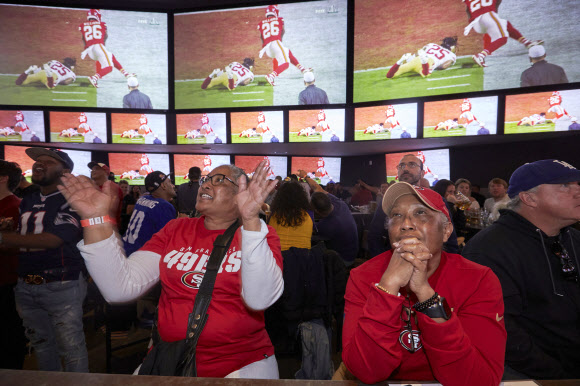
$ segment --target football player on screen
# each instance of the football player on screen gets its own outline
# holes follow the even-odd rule
[[[474,123],[483,128],[484,123],[480,121],[476,118],[474,114],[471,110],[472,109],[472,105],[469,99],[465,98],[460,106],[461,112],[459,117],[460,123],[466,123],[468,126]]]
[[[563,106],[561,106],[562,101],[562,97],[558,91],[554,91],[548,100],[550,107],[547,111],[553,113],[557,116],[552,120],[555,121],[567,117],[574,122],[577,118],[573,116],[568,113]]]
[[[480,67],[486,67],[485,58],[507,43],[508,36],[516,40],[528,48],[535,45],[543,44],[544,40],[530,40],[526,38],[508,21],[499,17],[497,13],[501,0],[461,0],[466,4],[469,21],[469,25],[463,30],[466,37],[472,29],[483,36],[484,49],[471,57]]]
[[[406,53],[392,66],[385,76],[390,79],[406,73],[413,72],[417,73],[424,77],[431,75],[434,70],[442,70],[446,69],[455,63],[457,58],[455,53],[457,42],[457,37],[445,37],[440,45],[433,43],[429,43],[420,49],[417,50],[416,54]]]
[[[545,118],[546,114],[543,112],[539,114],[534,114],[530,116],[522,118],[517,124],[517,126],[533,126],[541,124],[553,122],[553,120],[547,119]]]
[[[74,67],[76,64],[76,60],[68,57],[63,59],[62,63],[56,60],[52,60],[46,63],[42,67],[42,69],[35,65],[31,65],[28,69],[21,74],[19,76],[15,82],[16,85],[20,86],[38,82],[44,84],[48,89],[53,89],[58,85],[67,85],[73,83],[76,79],[76,75],[74,72]]]
[[[254,64],[254,60],[251,58],[244,58],[243,63],[233,62],[226,66],[223,70],[219,68],[214,69],[212,73],[204,80],[201,86],[201,89],[206,90],[220,85],[231,91],[240,86],[244,86],[250,84],[254,78],[253,70]]]
[[[261,59],[265,54],[272,59],[273,67],[273,71],[265,76],[269,84],[275,86],[275,79],[284,71],[289,68],[290,63],[297,67],[302,73],[314,71],[313,69],[302,66],[292,53],[292,51],[283,44],[282,39],[285,32],[283,18],[279,16],[279,11],[277,5],[269,5],[266,9],[265,16],[266,18],[259,23],[257,27],[262,41],[262,48],[258,54]]]
[[[96,74],[89,77],[90,83],[97,88],[99,79],[112,72],[113,66],[123,74],[127,78],[131,77],[136,77],[136,74],[127,72],[118,61],[115,56],[106,48],[105,43],[108,37],[107,28],[106,23],[101,20],[101,13],[99,9],[90,9],[87,13],[87,21],[83,22],[79,27],[85,47],[85,50],[80,54],[83,61],[87,55],[96,62]]]

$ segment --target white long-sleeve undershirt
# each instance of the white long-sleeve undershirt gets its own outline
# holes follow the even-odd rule
[[[144,294],[158,282],[160,274],[159,267],[160,254],[147,251],[137,251],[126,258],[122,243],[119,237],[114,233],[110,238],[86,246],[83,239],[77,245],[85,261],[88,271],[106,300],[111,303],[129,302]],[[255,310],[262,310],[267,308],[271,305],[281,296],[284,286],[282,271],[278,266],[266,238],[268,231],[267,225],[262,220],[260,231],[247,231],[242,228],[242,261],[241,265],[242,285],[242,298],[248,307]]]

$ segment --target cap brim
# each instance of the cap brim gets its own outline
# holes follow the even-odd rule
[[[441,210],[435,208],[419,194],[417,192],[412,185],[406,182],[399,182],[389,187],[383,197],[382,208],[385,214],[389,214],[397,199],[404,195],[410,194],[414,195],[423,203],[428,207],[433,210],[437,212],[441,212]]]
[[[53,151],[43,148],[38,148],[34,147],[36,148],[29,148],[25,150],[26,154],[32,159],[35,161],[41,156],[47,156],[58,160],[64,164],[68,169],[69,167],[68,162],[60,157],[58,154]]]

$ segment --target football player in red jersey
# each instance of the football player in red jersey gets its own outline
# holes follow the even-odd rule
[[[573,116],[567,112],[565,108],[561,105],[562,101],[562,97],[558,91],[554,91],[549,99],[548,99],[550,107],[548,111],[556,114],[556,118],[552,120],[555,121],[566,116],[572,121],[576,121],[576,117]]]
[[[266,79],[270,85],[274,86],[276,77],[288,68],[290,63],[297,67],[303,73],[308,72],[312,72],[313,68],[306,68],[300,64],[289,48],[285,47],[282,41],[283,36],[285,32],[284,27],[284,22],[283,18],[279,16],[279,11],[277,5],[270,5],[266,8],[265,17],[267,17],[258,24],[257,29],[261,32],[262,48],[258,56],[262,58],[264,54],[273,59],[273,71],[266,75]]]
[[[477,33],[485,35],[483,36],[484,49],[479,53],[471,57],[480,67],[486,67],[485,58],[507,43],[508,36],[516,40],[528,48],[535,45],[544,44],[543,40],[530,40],[526,38],[508,21],[499,17],[497,10],[501,0],[461,0],[466,4],[469,20],[469,24],[463,32],[466,37],[473,28]]]
[[[136,74],[127,72],[112,53],[107,50],[105,43],[108,37],[106,23],[101,20],[101,14],[99,9],[90,9],[87,14],[87,21],[83,22],[79,27],[85,47],[85,49],[81,54],[81,59],[85,59],[87,55],[96,62],[96,74],[89,77],[89,81],[94,87],[98,87],[98,80],[113,71],[113,66],[117,69],[127,78],[136,76]]]

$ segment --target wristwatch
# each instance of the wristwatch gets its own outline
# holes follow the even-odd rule
[[[430,306],[420,311],[431,318],[442,318],[446,320],[450,319],[452,312],[445,298],[438,295],[433,304]]]

